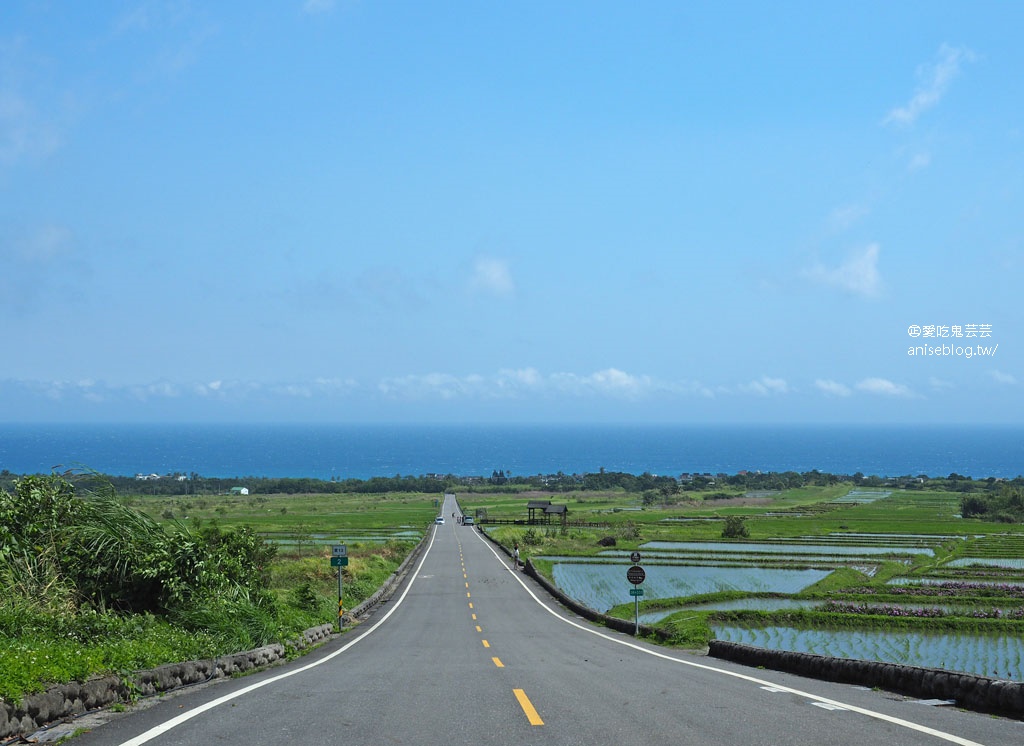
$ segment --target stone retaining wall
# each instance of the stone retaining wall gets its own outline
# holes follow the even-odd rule
[[[211,659],[169,664],[123,677],[114,675],[54,686],[44,692],[27,696],[17,705],[0,699],[0,739],[31,733],[53,722],[79,715],[117,703],[172,690],[179,687],[230,676],[273,664],[282,660],[286,654],[286,645],[272,644],[252,650]],[[291,646],[297,649],[302,649],[329,637],[335,628],[328,624],[308,629]]]
[[[819,679],[879,688],[922,699],[952,700],[959,706],[968,709],[1024,719],[1024,682],[999,680],[941,669],[927,668],[880,662],[839,658],[797,652],[773,650],[731,642],[711,641],[709,645],[709,655],[747,665],[767,668]]]

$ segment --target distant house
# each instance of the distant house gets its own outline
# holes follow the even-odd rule
[[[246,487],[239,487],[237,486],[230,489],[230,494],[235,495],[249,495],[249,489]]]

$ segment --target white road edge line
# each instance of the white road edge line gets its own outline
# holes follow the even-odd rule
[[[120,746],[140,746],[193,718],[225,703],[265,686],[304,672],[329,661],[346,651],[371,634],[387,621],[405,599],[433,545],[437,530],[432,533],[430,541],[406,587],[398,599],[381,619],[363,633],[334,652],[315,662],[275,676],[218,698],[166,721],[135,737],[123,742]]]
[[[809,699],[816,703],[837,707],[906,728],[963,746],[984,746],[980,743],[893,716],[830,699],[744,674],[674,657],[627,641],[610,636],[590,626],[585,626],[563,616],[543,602],[526,584],[519,576],[518,572],[509,567],[488,539],[476,530],[478,537],[513,577],[540,606],[558,619],[581,630],[613,642],[659,658],[692,667],[744,680]]]

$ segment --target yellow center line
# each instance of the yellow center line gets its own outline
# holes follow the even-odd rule
[[[488,641],[486,640],[482,640],[482,643],[485,648],[489,648],[490,646]]]
[[[478,632],[482,632],[482,629],[480,625],[477,625],[476,627],[476,631]]]
[[[492,660],[496,666],[496,667],[500,668],[504,668],[504,664],[500,661],[500,659],[496,657],[492,657]]]
[[[467,590],[467,598],[471,597],[470,591],[469,593]]]
[[[474,612],[473,614],[471,614],[472,619],[475,621],[477,620],[477,616]]]
[[[474,608],[472,602],[471,602],[468,604],[470,609]]]
[[[514,689],[513,691],[515,696],[528,719],[531,725],[544,725],[543,721],[522,689]]]

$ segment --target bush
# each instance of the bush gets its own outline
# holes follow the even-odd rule
[[[749,537],[749,531],[742,518],[738,516],[729,516],[726,520],[722,533],[723,538],[745,538]]]

